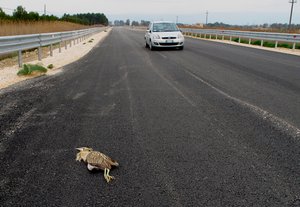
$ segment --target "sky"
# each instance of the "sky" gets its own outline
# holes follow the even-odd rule
[[[26,11],[35,11],[42,14],[44,9],[44,5],[46,5],[47,14],[52,14],[56,16],[61,16],[65,13],[71,14],[82,13],[103,13],[108,17],[109,21],[130,19],[132,21],[149,20],[147,21],[164,20],[177,21],[181,23],[193,24],[206,22],[206,11],[208,11],[208,23],[221,22],[229,24],[246,25],[269,23],[288,23],[291,7],[290,0],[202,0],[0,0],[0,6],[7,14],[11,14],[18,5],[25,7]],[[300,0],[294,6],[293,19],[292,23],[296,24],[300,24]]]

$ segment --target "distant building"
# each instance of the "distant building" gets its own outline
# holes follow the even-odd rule
[[[202,23],[196,23],[195,26],[201,28],[205,27],[204,26],[204,24]]]

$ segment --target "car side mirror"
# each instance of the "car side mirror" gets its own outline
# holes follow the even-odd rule
[[[151,29],[150,31],[149,29],[149,33],[152,33]]]

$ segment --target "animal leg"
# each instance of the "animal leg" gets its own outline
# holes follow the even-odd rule
[[[104,171],[104,177],[106,180],[108,184],[112,179],[116,179],[114,177],[109,175],[110,170],[107,168],[105,168]]]

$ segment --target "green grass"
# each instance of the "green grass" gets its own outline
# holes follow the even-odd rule
[[[17,75],[29,75],[33,73],[34,72],[46,73],[47,71],[47,69],[42,66],[38,65],[26,64],[24,64],[22,69],[18,71]]]
[[[293,48],[292,44],[284,43],[278,43],[277,47],[292,49]],[[275,43],[266,41],[264,41],[263,45],[264,47],[268,47],[275,48]],[[251,44],[256,45],[261,45],[261,41],[260,40],[256,40],[256,41],[251,43]],[[298,48],[300,48],[299,45]]]
[[[265,41],[263,44],[264,48],[265,47],[275,48],[275,43]]]
[[[248,44],[249,42],[249,41],[244,39],[240,39],[240,43]],[[236,38],[232,39],[232,41],[237,42],[239,42],[239,38]]]

